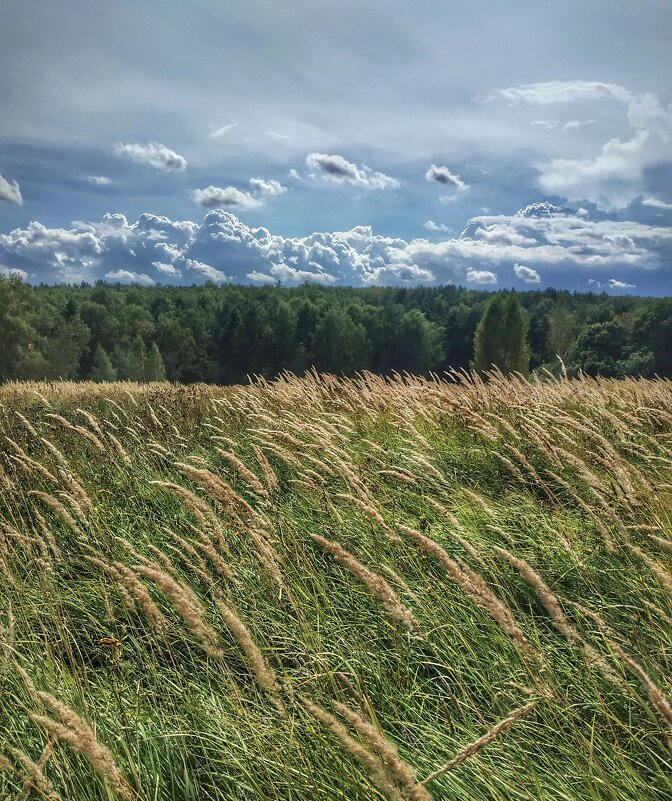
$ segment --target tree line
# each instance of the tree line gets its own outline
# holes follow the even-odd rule
[[[298,287],[218,285],[182,287],[146,287],[109,284],[30,286],[15,278],[0,278],[0,382],[14,379],[175,381],[235,384],[254,374],[271,378],[286,369],[299,374],[314,365],[320,371],[349,375],[364,369],[387,375],[393,371],[426,374],[449,368],[487,370],[494,364],[507,373],[541,370],[617,377],[631,375],[672,377],[672,300],[549,290],[491,293],[450,286],[431,288],[355,288],[303,285]]]

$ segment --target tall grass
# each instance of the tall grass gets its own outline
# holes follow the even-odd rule
[[[262,799],[343,801],[434,799],[662,801],[672,796],[672,440],[672,385],[666,381],[578,379],[534,382],[492,374],[487,381],[461,373],[428,379],[364,374],[353,381],[313,373],[229,388],[161,384],[5,384],[0,392],[0,798],[121,799]]]

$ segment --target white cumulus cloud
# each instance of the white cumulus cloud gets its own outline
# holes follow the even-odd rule
[[[517,267],[519,280],[532,279],[539,269],[549,284],[561,273],[564,281],[573,275],[582,283],[597,269],[627,276],[633,282],[633,270],[658,271],[664,281],[663,268],[672,262],[672,228],[660,226],[579,214],[568,208],[540,202],[511,215],[483,215],[472,218],[459,236],[407,239],[378,235],[370,226],[356,226],[347,231],[316,232],[304,237],[281,236],[263,227],[250,227],[228,210],[218,208],[208,211],[201,222],[181,221],[144,212],[134,223],[119,214],[107,214],[98,222],[74,222],[70,228],[49,228],[36,221],[0,236],[0,263],[29,274],[31,281],[62,282],[94,281],[112,274],[118,280],[142,280],[138,275],[166,283],[216,281],[281,281],[291,285],[305,280],[354,286],[436,284],[484,281]]]
[[[194,202],[203,207],[208,208],[233,208],[247,210],[257,208],[263,205],[263,201],[253,196],[249,193],[238,189],[232,186],[222,187],[216,187],[211,185],[203,189],[197,189],[192,191],[191,195]]]
[[[307,156],[306,165],[315,170],[326,179],[335,183],[352,185],[367,189],[378,190],[394,189],[399,187],[399,181],[381,172],[376,172],[364,165],[360,167],[348,161],[342,155],[331,155],[320,153],[312,153]]]
[[[267,180],[259,178],[252,178],[249,182],[250,186],[254,192],[263,197],[269,197],[281,195],[287,192],[287,188],[280,184],[277,180],[273,179]]]
[[[539,187],[547,193],[559,195],[573,201],[588,200],[606,208],[622,208],[643,192],[645,173],[661,169],[659,165],[672,163],[670,144],[672,140],[672,103],[666,107],[652,93],[638,94],[618,84],[579,80],[536,83],[499,90],[495,95],[507,99],[512,103],[523,102],[540,105],[567,104],[585,100],[609,100],[624,104],[632,131],[626,139],[613,137],[603,144],[599,153],[587,158],[557,158],[539,164]],[[561,126],[564,131],[576,130],[592,121],[571,120],[567,122],[535,120],[533,124],[549,127]]]
[[[0,174],[0,200],[20,205],[22,205],[23,201],[19,186],[16,180],[9,181]]]
[[[119,142],[113,146],[113,152],[118,156],[130,159],[135,162],[150,166],[155,169],[166,172],[186,170],[187,165],[186,159],[164,145],[156,142],[150,142],[145,144],[137,143],[123,143]]]
[[[588,285],[600,288],[617,289],[635,288],[636,285],[612,278],[604,282],[597,279],[590,278],[588,281]]]
[[[437,224],[431,220],[427,220],[422,226],[427,230],[433,232],[450,232],[452,229],[444,224]]]
[[[635,288],[636,285],[622,281],[612,278],[607,281],[607,287],[614,289]]]
[[[127,283],[134,283],[146,286],[154,285],[156,281],[146,274],[141,274],[131,271],[123,269],[116,269],[118,270],[106,272],[105,277],[115,281]]]
[[[514,264],[514,272],[517,278],[526,283],[540,283],[541,277],[537,271],[529,267],[518,264]]]
[[[491,271],[483,270],[479,270],[472,268],[467,268],[466,279],[469,282],[479,284],[497,284],[497,274]]]
[[[0,275],[8,277],[14,277],[19,278],[25,282],[30,275],[24,270],[23,270],[2,265],[0,265]]]
[[[184,263],[185,269],[192,274],[203,277],[207,280],[220,283],[229,280],[225,273],[205,263],[190,259],[186,259]]]
[[[158,261],[154,261],[156,262],[152,262],[152,266],[160,273],[171,276],[180,277],[182,274],[180,270],[172,264]]]

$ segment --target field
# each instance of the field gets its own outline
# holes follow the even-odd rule
[[[479,379],[462,373],[431,381],[407,376],[385,381],[367,373],[352,381],[311,374],[228,388],[160,384],[5,384],[0,392],[0,799],[146,800],[279,799],[290,801],[471,799],[557,801],[670,799],[672,792],[672,383],[665,381]]]

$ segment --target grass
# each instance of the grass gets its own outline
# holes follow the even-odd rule
[[[333,801],[459,799],[655,800],[672,796],[672,669],[672,387],[668,381],[525,381],[455,375],[440,379],[360,377],[352,382],[313,374],[230,388],[157,384],[5,384],[0,395],[0,799],[272,799]]]

